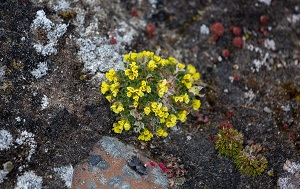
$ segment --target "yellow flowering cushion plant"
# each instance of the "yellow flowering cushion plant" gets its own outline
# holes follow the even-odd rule
[[[200,74],[192,64],[185,65],[172,57],[165,59],[149,51],[143,51],[138,53],[129,53],[124,56],[124,70],[118,70],[110,69],[105,75],[107,79],[100,84],[100,91],[111,104],[111,109],[117,117],[117,121],[113,125],[112,130],[116,133],[121,133],[124,131],[132,131],[138,133],[138,139],[144,141],[149,141],[155,135],[159,137],[168,137],[167,129],[176,126],[177,122],[185,122],[190,111],[196,111],[200,108],[201,104],[199,99],[201,87]]]

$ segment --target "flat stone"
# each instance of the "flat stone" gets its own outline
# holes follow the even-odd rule
[[[96,186],[99,189],[110,189],[114,188],[121,189],[167,189],[169,185],[167,178],[162,174],[160,168],[150,167],[144,167],[144,163],[153,161],[134,148],[121,142],[117,139],[109,137],[102,137],[104,138],[95,144],[93,149],[90,153],[90,156],[74,167],[72,189],[91,189]],[[130,163],[137,169],[136,165],[141,166],[145,169],[145,174],[141,174],[129,167],[128,163],[134,156],[139,157]]]

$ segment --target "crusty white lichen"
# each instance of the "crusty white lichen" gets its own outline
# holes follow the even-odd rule
[[[47,108],[49,104],[49,98],[45,95],[43,95],[41,106],[42,111],[43,110]]]
[[[37,69],[35,69],[32,71],[31,72],[31,73],[34,77],[38,79],[47,74],[48,68],[47,63],[45,62],[41,62],[37,65]]]
[[[28,171],[30,172],[26,172],[21,176],[17,178],[17,184],[15,188],[16,189],[41,189],[42,187],[42,177],[36,175],[33,171]]]
[[[28,145],[30,148],[27,158],[28,162],[29,162],[32,156],[35,152],[35,150],[37,146],[37,144],[35,140],[34,139],[34,134],[30,132],[24,131],[22,131],[20,135],[16,140],[16,143],[19,145]]]
[[[300,163],[293,162],[289,160],[286,160],[285,164],[284,162],[283,170],[287,171],[286,172],[285,175],[279,178],[277,182],[277,183],[280,188],[281,189],[299,189],[300,185]]]
[[[64,24],[56,24],[54,23],[46,17],[45,12],[42,10],[38,10],[40,11],[37,11],[36,17],[33,21],[32,26],[31,26],[33,30],[41,29],[45,31],[47,34],[47,38],[48,40],[46,44],[43,44],[39,42],[33,44],[33,46],[36,50],[39,54],[40,53],[45,56],[54,54],[58,53],[56,47],[58,43],[58,39],[62,37],[65,33],[67,30],[68,25]]]
[[[0,130],[0,150],[10,149],[8,148],[11,146],[13,139],[12,135],[6,130]]]
[[[72,184],[73,174],[73,172],[74,170],[72,165],[67,166],[59,167],[53,169],[65,183],[67,187],[69,187],[70,188]]]

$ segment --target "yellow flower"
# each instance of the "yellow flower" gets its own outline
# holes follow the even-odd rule
[[[178,62],[177,61],[174,57],[169,57],[168,61],[169,59],[169,62],[170,65],[174,65]]]
[[[132,95],[132,93],[130,92],[125,93],[127,94],[127,97],[131,97]]]
[[[129,76],[133,74],[131,70],[132,69],[126,69],[125,71],[125,75],[129,77]]]
[[[137,101],[139,100],[139,96],[138,95],[134,95],[133,98],[136,102]]]
[[[157,102],[151,102],[151,106],[152,110],[157,108]]]
[[[168,107],[162,107],[161,110],[165,112],[169,111],[168,110]]]
[[[193,80],[195,80],[195,81],[200,79],[200,73],[198,72],[194,73],[192,76]]]
[[[160,118],[160,123],[164,123],[165,122],[165,118]]]
[[[194,110],[198,110],[200,108],[201,104],[200,100],[194,99],[196,100],[192,100],[192,105]]]
[[[131,60],[135,61],[137,57],[138,54],[136,53],[131,53],[130,56]]]
[[[102,82],[101,87],[101,93],[104,94],[108,91],[110,90],[110,86],[107,82],[103,81],[105,82]]]
[[[147,129],[145,129],[140,135],[138,138],[140,140],[148,141],[152,139],[151,138],[153,137],[153,134]]]
[[[119,120],[118,123],[122,128],[124,124],[126,120],[126,119],[122,118],[124,119]]]
[[[151,92],[151,87],[150,86],[146,86],[146,92],[149,93]]]
[[[138,105],[138,101],[134,101],[133,106],[136,108]]]
[[[144,95],[144,94],[140,89],[136,89],[135,93],[136,91],[136,93],[139,97],[143,97]]]
[[[185,65],[181,63],[178,63],[177,66],[179,69],[184,69],[185,67]]]
[[[110,82],[114,81],[115,76],[116,78],[116,73],[114,69],[113,68],[109,70],[110,71],[106,73],[106,77]]]
[[[193,65],[189,64],[187,66],[187,70],[189,74],[195,74],[196,73],[196,69]]]
[[[183,97],[181,96],[173,96],[173,100],[174,98],[175,102],[179,102],[177,101],[182,102],[183,102]]]
[[[183,77],[181,82],[185,85],[188,89],[192,87],[192,79],[191,74],[185,74]]]
[[[125,61],[129,61],[130,59],[130,54],[127,54],[125,55],[123,60]]]
[[[164,118],[166,118],[170,115],[168,114],[170,113],[166,112],[165,111]]]
[[[162,103],[158,102],[160,103],[157,103],[157,108],[159,111],[162,107]]]
[[[164,89],[166,88],[161,88],[160,90],[159,88],[158,94],[160,98],[162,98],[164,94],[165,90]]]
[[[110,102],[111,102],[112,97],[113,96],[109,95],[105,97],[107,98],[106,99]]]
[[[160,80],[158,86],[165,86],[167,84],[167,80],[165,78],[164,80]]]
[[[153,59],[155,62],[159,62],[161,59],[161,57],[154,55]]]
[[[160,128],[158,128],[156,132],[157,132],[157,136],[161,136],[166,137],[168,136],[168,134],[164,129]]]
[[[115,83],[110,86],[110,90],[113,91],[116,89],[119,89],[120,85],[120,83],[116,82],[118,83]]]
[[[142,80],[141,83],[141,87],[146,87],[147,85],[146,81],[144,80]]]
[[[130,65],[131,69],[127,69],[124,71],[126,76],[129,76],[127,77],[131,80],[133,80],[138,77],[138,65],[137,67],[136,62],[132,62]]]
[[[132,87],[127,87],[127,90],[132,93],[136,92],[134,91],[136,90]]]
[[[114,97],[116,97],[116,96],[119,91],[120,83],[117,82],[117,83],[112,84],[110,87],[110,89]]]
[[[144,108],[144,112],[146,115],[150,115],[149,114],[151,111],[150,106],[149,108],[148,106]]]
[[[158,63],[158,65],[163,66],[167,65],[168,61],[169,60],[163,59],[161,59]]]
[[[118,92],[119,92],[119,89],[116,89],[112,91],[113,98],[114,97],[116,97]]]
[[[136,70],[126,69],[125,71],[125,75],[128,76],[129,79],[132,80],[133,80],[138,77],[138,71]]]
[[[127,120],[126,120],[123,126],[126,131],[128,131],[131,127],[130,122]]]
[[[180,111],[177,115],[177,117],[181,122],[185,122],[187,118],[187,116],[186,118],[187,114],[186,110],[182,110],[184,111]]]
[[[130,125],[129,121],[128,120],[123,118],[124,119],[119,120],[118,122],[113,124],[113,128],[112,130],[116,133],[121,133],[123,130],[124,128],[127,132],[129,130],[131,126]]]
[[[131,69],[133,70],[137,70],[138,69],[138,65],[137,67],[136,62],[132,62],[130,65]]]
[[[192,87],[192,83],[190,82],[186,83],[185,84],[185,85],[187,88],[188,89]]]
[[[143,51],[142,53],[145,57],[149,57],[148,58],[153,56],[155,54],[153,52],[147,51]]]
[[[157,115],[161,118],[165,117],[164,116],[164,112],[160,110],[158,112],[157,110]]]
[[[168,127],[172,127],[176,125],[177,118],[174,114],[170,114],[167,118],[166,122],[166,126]]]
[[[165,93],[168,91],[168,87],[166,86],[167,82],[167,81],[165,78],[164,80],[160,80],[158,84],[158,93],[159,97],[162,97],[164,94]]]
[[[144,95],[144,94],[141,89],[141,87],[137,89],[136,89],[132,87],[127,87],[128,92],[126,93],[127,95],[127,97],[129,97],[133,96],[133,100],[134,98],[137,102],[139,98],[139,97],[143,97]]]
[[[147,66],[150,71],[153,71],[157,66],[155,62],[156,61],[151,60],[149,61]]]
[[[112,106],[111,105],[111,109],[114,111],[112,112],[119,113],[124,110],[122,103],[118,102],[114,102]]]
[[[114,123],[113,126],[112,130],[116,133],[120,133],[118,134],[122,133],[123,127],[118,124],[119,123]]]
[[[192,74],[185,74],[182,80],[182,81],[189,82],[190,82],[192,78],[191,75]]]
[[[189,97],[186,92],[183,96],[183,99],[184,103],[188,104],[190,100],[189,101]]]

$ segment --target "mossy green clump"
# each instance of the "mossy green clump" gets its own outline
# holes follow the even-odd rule
[[[168,136],[167,129],[174,127],[178,121],[185,122],[188,114],[192,111],[197,111],[201,105],[199,98],[201,89],[200,82],[200,73],[196,71],[195,67],[191,65],[185,65],[172,57],[165,59],[149,51],[145,51],[138,53],[129,53],[124,56],[124,63],[125,69],[115,71],[113,68],[106,73],[106,81],[101,82],[101,92],[111,104],[111,109],[117,117],[118,121],[113,124],[113,131],[116,133],[121,133],[124,131],[133,131],[139,134],[138,140],[149,141],[155,134],[159,137],[164,137]]]
[[[62,11],[59,15],[65,20],[68,20],[75,19],[77,15],[77,12],[73,10],[68,10],[63,12]]]
[[[245,174],[252,176],[260,175],[265,169],[267,166],[268,162],[266,158],[260,154],[263,150],[262,146],[259,144],[255,144],[251,145],[248,145],[236,156],[234,161],[236,165],[236,166],[240,173]]]
[[[221,127],[217,135],[215,143],[215,147],[218,152],[224,156],[233,158],[237,168],[241,174],[246,174],[252,176],[256,176],[261,174],[267,166],[268,161],[265,157],[260,154],[263,150],[260,144],[247,145],[244,149],[243,146],[243,134],[232,128],[232,124],[221,122]]]
[[[219,153],[226,156],[227,157],[234,157],[238,155],[243,148],[243,135],[236,130],[237,129],[222,127],[219,131],[215,145],[216,151],[217,149]]]
[[[2,81],[4,82],[0,82],[0,92],[3,93],[7,93],[5,94],[10,93],[13,91],[13,86],[11,81]]]

